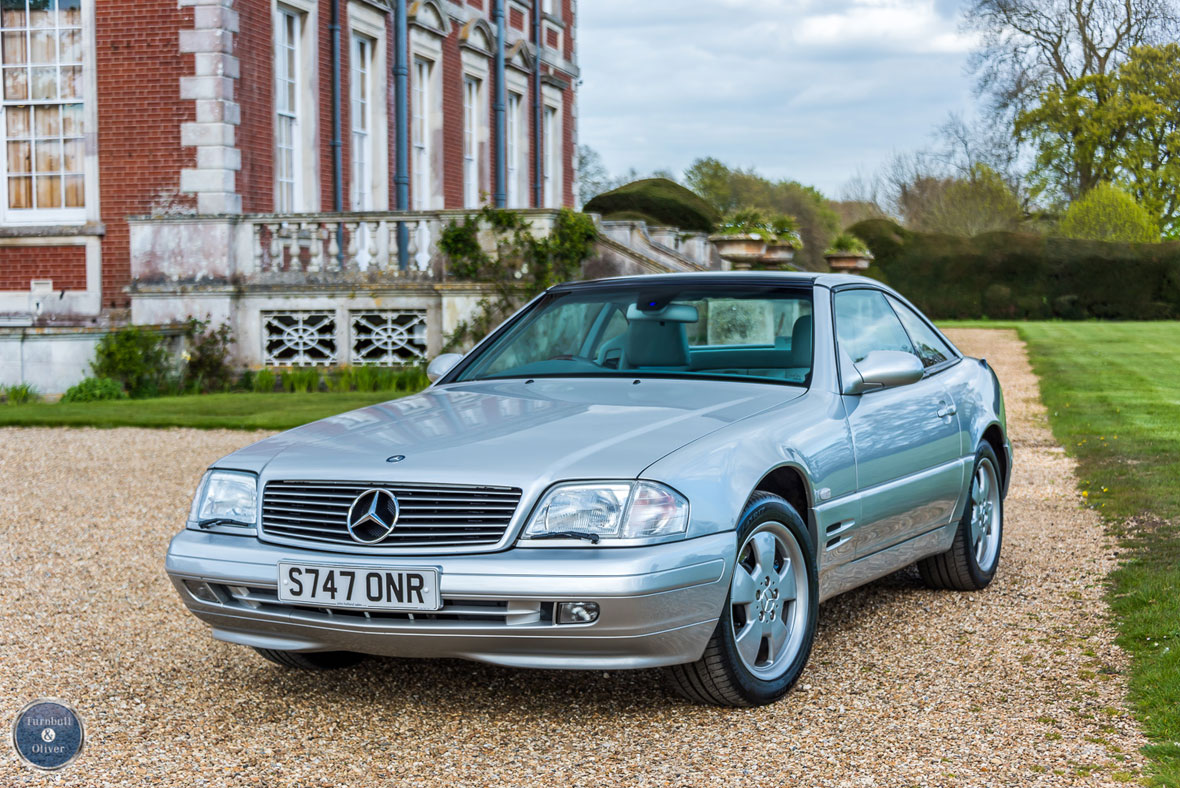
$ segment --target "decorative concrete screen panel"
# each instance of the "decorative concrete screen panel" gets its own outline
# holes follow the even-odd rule
[[[326,366],[336,364],[338,356],[336,329],[336,315],[334,311],[263,311],[261,315],[263,327],[264,363],[273,366]]]
[[[426,310],[375,311],[351,311],[352,347],[351,360],[353,364],[376,365],[398,365],[416,362],[426,357],[427,349]]]

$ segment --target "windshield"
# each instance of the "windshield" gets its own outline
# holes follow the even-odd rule
[[[548,294],[503,334],[466,364],[455,380],[462,381],[515,377],[610,376],[642,377],[655,376],[729,378],[807,386],[811,372],[813,335],[811,289],[731,284],[639,285],[590,288]]]

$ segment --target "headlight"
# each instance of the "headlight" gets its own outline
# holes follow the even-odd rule
[[[213,470],[206,474],[194,500],[189,519],[196,526],[202,528],[229,525],[253,526],[256,521],[257,493],[257,477],[252,474],[232,471]]]
[[[581,538],[593,542],[610,539],[627,540],[644,540],[685,534],[687,529],[689,505],[687,500],[673,489],[657,482],[640,481],[636,482],[600,482],[563,484],[552,489],[545,495],[524,532],[523,539]]]

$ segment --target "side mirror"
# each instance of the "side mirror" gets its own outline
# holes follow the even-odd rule
[[[890,388],[919,382],[924,377],[924,368],[919,358],[911,353],[899,351],[871,351],[865,358],[854,365],[858,375],[844,381],[844,394],[855,395],[879,388]]]
[[[463,357],[461,354],[453,353],[445,353],[436,357],[429,363],[426,373],[428,378],[432,383],[438,380],[450,372]]]

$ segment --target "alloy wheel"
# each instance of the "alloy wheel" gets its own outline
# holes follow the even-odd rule
[[[739,551],[731,585],[730,602],[734,644],[744,667],[761,680],[773,680],[782,675],[793,662],[806,638],[810,588],[802,548],[788,528],[776,521],[762,524],[747,536]]]

